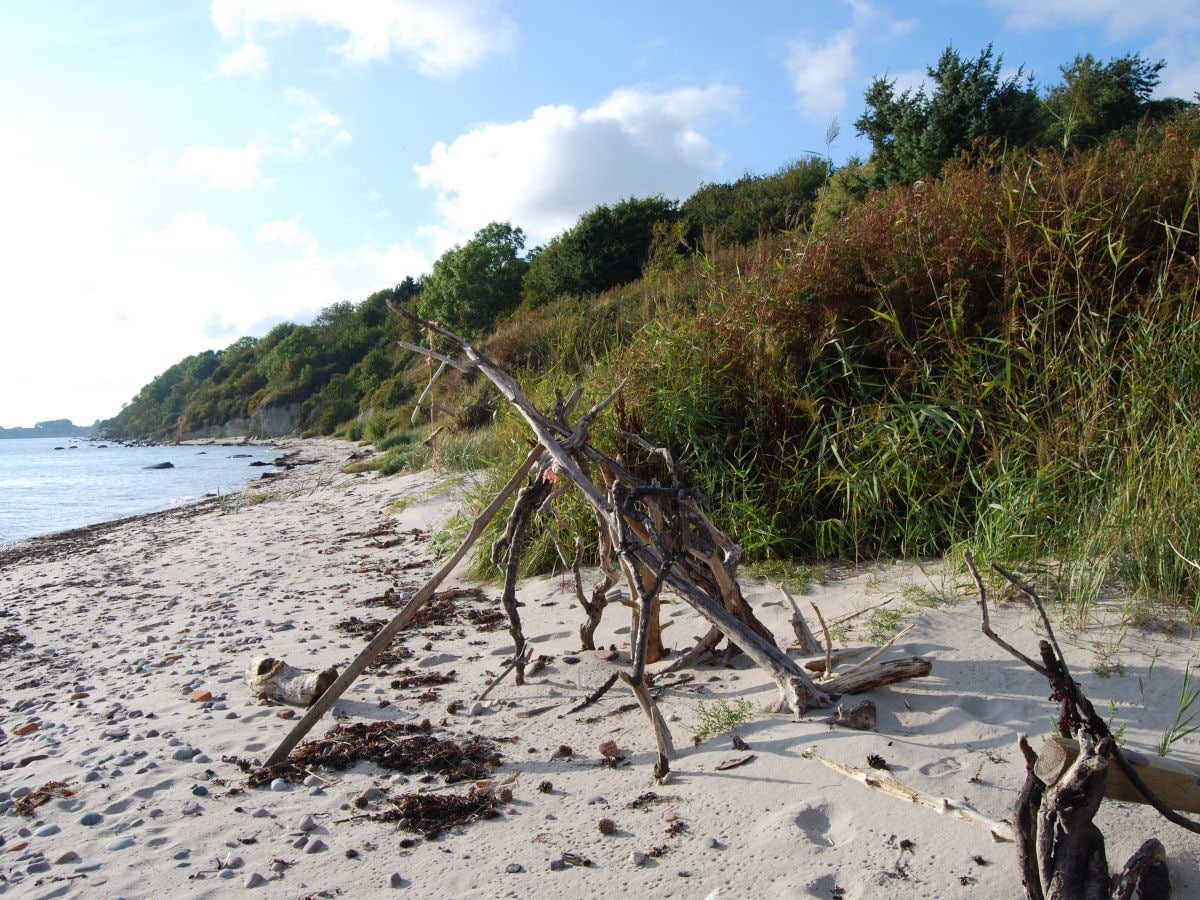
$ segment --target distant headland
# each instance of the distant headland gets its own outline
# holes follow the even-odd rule
[[[0,425],[0,439],[15,438],[38,438],[91,437],[94,430],[94,426],[76,426],[69,418],[39,422],[32,427],[25,427],[5,428]]]

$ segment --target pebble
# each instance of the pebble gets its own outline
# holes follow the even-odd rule
[[[507,865],[504,871],[509,874],[518,874],[525,871],[522,865],[514,862]]]
[[[403,887],[405,880],[399,873],[394,873],[390,876],[389,881],[390,887],[395,888]]]
[[[43,826],[34,831],[34,835],[38,837],[48,837],[58,833],[61,831],[60,825],[51,823]]]
[[[190,760],[200,752],[196,748],[188,747],[181,747],[172,753],[172,759],[182,761]]]
[[[630,853],[629,858],[630,863],[635,866],[642,866],[646,861],[647,857],[645,853],[635,850]]]
[[[53,860],[55,865],[68,864],[78,862],[82,859],[76,851],[71,850],[62,854]]]
[[[567,864],[562,858],[556,859],[550,861],[549,867],[551,871],[561,871],[567,869]]]
[[[296,830],[307,833],[313,831],[317,826],[316,822],[311,814],[306,814],[297,822]]]
[[[197,816],[202,813],[203,809],[202,805],[196,801],[189,800],[184,802],[181,806],[181,814],[185,816]]]
[[[263,818],[272,816],[271,812],[264,808],[257,808],[251,815],[256,818]]]
[[[721,845],[717,838],[710,836],[704,839],[704,846],[711,849],[718,849]]]
[[[244,867],[244,861],[242,857],[231,854],[226,857],[221,866],[226,869],[235,870]]]
[[[50,871],[51,867],[50,862],[44,859],[41,859],[27,866],[26,871],[29,874],[38,874]]]
[[[197,689],[188,693],[187,698],[193,702],[199,702],[201,703],[210,701],[213,699],[213,695],[210,691],[202,689]]]
[[[257,872],[252,872],[244,878],[243,886],[248,889],[255,888],[267,883],[266,877]]]
[[[282,792],[289,791],[291,787],[290,783],[284,779],[280,778],[274,778],[270,784],[270,790],[276,792]]]
[[[602,796],[597,795],[586,800],[587,805],[594,805],[607,804],[607,800]]]
[[[204,797],[209,796],[210,793],[208,788],[204,785],[200,784],[196,784],[191,789],[191,793],[196,796]]]
[[[303,781],[303,786],[310,787],[317,786],[323,784],[322,780],[315,775],[309,774]]]
[[[305,852],[311,854],[321,852],[328,849],[328,845],[319,838],[317,838],[308,843],[305,848]]]
[[[105,851],[119,851],[134,846],[136,842],[131,837],[124,837],[112,841],[105,845]]]

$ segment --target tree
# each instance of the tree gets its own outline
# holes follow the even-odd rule
[[[602,204],[581,216],[575,226],[555,238],[534,256],[523,289],[524,301],[530,305],[540,305],[561,296],[592,296],[617,286],[637,280],[648,260],[656,223],[677,221],[681,213],[675,202],[658,195],[644,198],[629,198],[611,206]]]
[[[782,167],[774,173],[764,176],[745,175],[734,184],[705,184],[685,201],[681,208],[691,227],[691,237],[695,240],[706,234],[719,245],[732,242],[747,244],[764,234],[795,229],[810,219],[816,197],[830,175],[829,161],[817,155]]]
[[[974,61],[965,61],[952,47],[945,49],[935,68],[926,69],[934,88],[928,96],[923,88],[895,95],[895,81],[877,77],[865,93],[867,110],[855,123],[857,132],[871,141],[877,176],[882,184],[908,183],[938,174],[942,164],[970,147],[977,140],[984,137],[1020,146],[1029,143],[1041,132],[1041,103],[1030,79],[1022,77],[1022,69],[1009,79],[1000,79],[1002,57],[994,58],[989,44]]]
[[[518,254],[524,249],[524,232],[510,224],[492,222],[476,232],[471,240],[446,252],[435,262],[432,274],[426,278],[417,302],[420,315],[456,332],[477,336],[492,328],[497,318],[518,306],[521,296],[521,282],[530,264]]]
[[[1114,132],[1139,122],[1152,107],[1150,96],[1158,85],[1165,62],[1152,63],[1136,54],[1130,54],[1102,64],[1090,54],[1077,55],[1070,65],[1060,67],[1064,83],[1051,88],[1046,97],[1045,104],[1049,119],[1045,135],[1048,141],[1065,145],[1091,144]]]

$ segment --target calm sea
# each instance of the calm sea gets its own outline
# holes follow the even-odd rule
[[[272,469],[249,465],[256,461],[270,461],[281,455],[277,449],[251,446],[194,446],[124,447],[116,444],[75,439],[36,438],[32,439],[0,439],[0,544],[162,509],[213,494],[227,495]],[[162,462],[172,462],[174,469],[146,469]]]

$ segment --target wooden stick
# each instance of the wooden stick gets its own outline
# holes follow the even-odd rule
[[[266,768],[285,761],[291,751],[367,667],[373,659],[386,649],[396,635],[413,620],[416,614],[434,595],[439,586],[463,558],[508,498],[520,485],[542,453],[541,446],[532,449],[507,483],[489,505],[474,522],[468,534],[455,552],[430,579],[371,641],[314,703],[267,760]]]
[[[517,667],[519,663],[527,662],[529,656],[532,652],[532,647],[526,647],[523,652],[514,652],[513,658],[507,664],[500,674],[493,679],[490,685],[475,698],[477,702],[484,700],[490,693],[510,671]],[[525,659],[521,660],[524,654]]]
[[[880,774],[873,770],[869,772],[825,758],[817,753],[814,747],[801,753],[804,758],[817,760],[829,768],[870,788],[900,799],[929,808],[940,814],[969,824],[986,828],[997,841],[1012,842],[1016,840],[1016,835],[1011,825],[1006,822],[987,818],[965,803],[947,798],[936,798],[905,785],[893,777]]]
[[[832,658],[833,644],[829,629],[819,608],[814,602],[810,601],[810,605],[814,610],[825,638],[826,650],[824,671],[822,677],[827,679],[832,675]]]

